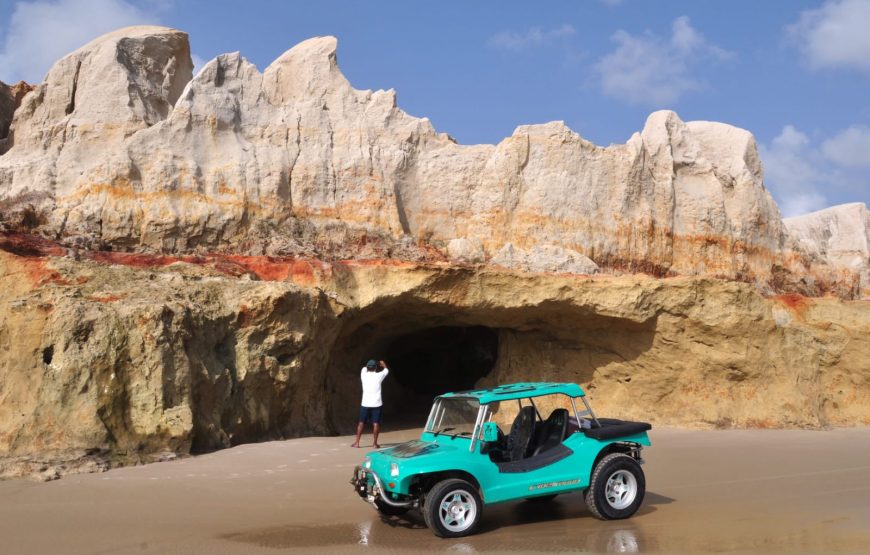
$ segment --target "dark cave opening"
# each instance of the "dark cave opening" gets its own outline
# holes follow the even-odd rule
[[[493,369],[497,360],[499,340],[497,330],[483,326],[441,326],[416,331],[396,337],[384,347],[381,358],[389,365],[395,381],[413,394],[433,397],[441,393],[470,389]]]
[[[333,391],[331,417],[336,430],[347,433],[355,426],[361,392],[359,372],[368,359],[384,360],[390,368],[390,374],[383,383],[382,392],[384,421],[388,428],[420,427],[430,409],[433,398],[440,393],[472,389],[494,371],[497,365],[502,331],[500,328],[461,323],[448,319],[419,317],[398,319],[382,318],[354,327],[352,331],[340,339],[333,353],[331,390]]]
[[[328,395],[330,424],[337,433],[351,433],[355,428],[362,391],[359,374],[368,359],[384,359],[392,371],[382,386],[384,429],[420,428],[424,422],[435,396],[448,391],[461,391],[494,384],[521,381],[561,381],[585,384],[594,389],[593,377],[597,369],[599,380],[625,380],[633,375],[625,367],[649,349],[656,332],[656,317],[639,322],[557,302],[542,302],[532,307],[510,308],[493,307],[470,309],[408,299],[392,299],[390,303],[372,307],[345,320],[333,343],[327,368],[326,386]]]
[[[42,359],[45,364],[49,365],[52,363],[54,351],[54,347],[55,346],[51,345],[43,349],[42,355]]]

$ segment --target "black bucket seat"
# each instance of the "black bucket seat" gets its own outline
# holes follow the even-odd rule
[[[537,436],[533,448],[532,457],[557,446],[563,442],[567,433],[569,416],[568,409],[560,408],[554,410],[549,416],[541,428],[540,432]]]
[[[531,406],[522,407],[512,424],[507,440],[506,448],[506,457],[508,461],[516,461],[524,458],[532,438],[535,424],[535,409]]]

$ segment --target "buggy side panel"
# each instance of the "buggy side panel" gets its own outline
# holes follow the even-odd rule
[[[523,472],[502,472],[494,462],[488,470],[485,479],[480,480],[484,499],[487,504],[520,499],[541,495],[565,493],[588,488],[593,467],[600,453],[614,444],[627,445],[633,444],[650,446],[650,442],[647,433],[643,431],[635,434],[611,439],[601,440],[589,437],[582,433],[576,432],[566,438],[559,451],[560,455],[552,463]],[[531,465],[536,456],[518,462]],[[539,456],[547,458],[549,451]],[[561,457],[568,452],[567,456]]]
[[[519,460],[506,462],[499,462],[495,463],[498,468],[500,473],[523,473],[543,468],[573,455],[573,451],[563,444],[560,444],[541,454],[531,457]]]

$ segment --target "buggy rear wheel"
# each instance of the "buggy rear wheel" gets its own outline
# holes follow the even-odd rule
[[[588,507],[595,516],[604,520],[624,519],[633,515],[639,508],[643,500],[645,492],[645,476],[639,464],[634,458],[622,453],[614,453],[603,458],[594,469],[585,498]]]

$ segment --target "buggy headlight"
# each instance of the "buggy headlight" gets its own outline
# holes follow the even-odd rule
[[[371,467],[371,459],[368,457],[365,458],[364,466],[365,468],[370,469]]]
[[[397,477],[399,474],[399,468],[397,463],[393,462],[390,465],[390,476],[393,477]]]

